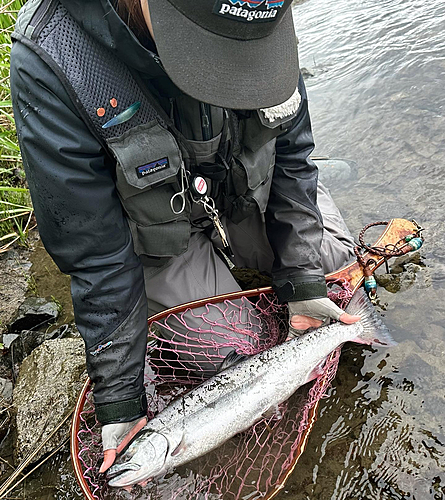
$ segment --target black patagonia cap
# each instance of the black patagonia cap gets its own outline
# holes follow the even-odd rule
[[[292,96],[296,88],[299,74],[297,44],[293,23],[291,6],[292,0],[148,0],[156,45],[165,70],[176,85],[187,94],[201,101],[218,106],[235,109],[255,109],[272,107],[282,103]]]

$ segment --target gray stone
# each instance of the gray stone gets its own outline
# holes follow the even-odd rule
[[[17,334],[4,334],[3,337],[3,344],[5,349],[9,349],[13,341],[19,337],[19,335]]]
[[[31,354],[34,349],[35,349],[45,341],[52,338],[50,334],[43,332],[23,330],[11,344],[7,356],[10,360],[10,365],[15,371],[15,367],[19,365],[25,358]]]
[[[18,332],[24,330],[36,329],[40,327],[46,326],[51,322],[56,320],[59,313],[57,304],[44,298],[38,297],[28,297],[19,308],[16,315],[8,327],[9,332]]]
[[[3,401],[8,404],[12,402],[13,384],[11,380],[4,378],[0,378],[0,402]]]
[[[68,324],[64,324],[59,327],[55,330],[51,332],[51,339],[62,338],[81,338],[80,332],[79,332],[75,323],[70,323]]]
[[[21,302],[23,302],[28,287],[27,274],[28,276],[29,263],[24,256],[27,257],[29,252],[23,252],[22,258],[15,253],[10,251],[5,254],[0,254],[0,274],[1,278],[0,283],[0,333],[6,331],[6,326],[11,320]]]
[[[73,408],[80,390],[86,378],[84,344],[82,340],[76,339],[57,339],[46,341],[36,349],[22,363],[13,395],[13,404],[16,416],[17,434],[15,448],[18,461],[39,446]],[[50,442],[46,444],[35,458],[37,460],[52,449],[69,434],[69,423],[67,423]]]
[[[20,334],[5,334],[3,337],[5,350],[0,361],[0,365],[7,369],[12,370],[17,377],[18,368],[21,362],[35,349],[40,345],[47,340],[51,340],[59,338],[80,338],[80,335],[75,324],[65,324],[54,330],[49,332],[44,332],[28,330],[21,331]],[[6,375],[0,371],[0,376]]]

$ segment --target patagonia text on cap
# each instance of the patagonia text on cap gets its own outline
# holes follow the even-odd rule
[[[204,29],[220,36],[240,40],[252,40],[264,38],[271,34],[279,24],[284,14],[291,4],[293,0],[166,0],[192,22]]]

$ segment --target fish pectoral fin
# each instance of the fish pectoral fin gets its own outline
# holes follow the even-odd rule
[[[247,359],[250,356],[238,353],[234,350],[233,350],[226,356],[219,367],[216,373],[220,373],[225,370]]]
[[[186,449],[186,445],[184,437],[183,436],[180,442],[176,448],[175,448],[171,454],[171,456],[176,456],[178,455]]]

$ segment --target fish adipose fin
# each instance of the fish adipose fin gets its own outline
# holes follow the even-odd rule
[[[371,345],[372,344],[377,344],[387,346],[393,346],[397,344],[392,337],[389,330],[375,310],[371,302],[367,296],[364,290],[360,289],[355,293],[345,311],[346,312],[352,315],[357,315],[361,317],[360,324],[363,326],[364,330],[357,338],[353,339],[354,342]]]

